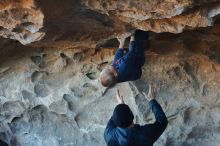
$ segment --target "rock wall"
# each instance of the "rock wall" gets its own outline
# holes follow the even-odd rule
[[[148,102],[146,101],[141,93],[143,91],[147,92],[149,82],[153,82],[157,89],[156,99],[160,102],[167,115],[169,120],[169,124],[165,132],[155,144],[157,146],[218,146],[220,141],[220,93],[218,89],[220,88],[220,45],[219,43],[220,37],[219,25],[213,28],[196,31],[190,31],[177,35],[167,33],[161,34],[151,33],[149,48],[146,48],[146,62],[143,69],[143,75],[140,81],[119,84],[115,87],[107,90],[101,86],[98,80],[98,76],[103,67],[110,63],[117,48],[107,47],[101,49],[79,48],[68,49],[56,48],[39,48],[28,46],[20,46],[17,42],[1,39],[0,94],[0,138],[14,146],[85,146],[101,146],[105,145],[103,134],[106,124],[116,104],[115,93],[118,87],[121,91],[125,98],[125,102],[131,107],[135,115],[135,121],[141,124],[154,122],[154,118],[149,108]],[[114,44],[111,40],[108,44]]]
[[[125,102],[131,107],[135,115],[135,122],[142,124],[154,122],[154,118],[149,108],[148,103],[141,93],[143,91],[148,92],[148,82],[153,82],[157,89],[156,98],[164,109],[169,121],[167,129],[154,146],[219,146],[220,140],[220,50],[219,0],[184,0],[180,1],[174,0],[166,0],[162,1],[156,0],[117,1],[95,0],[1,0],[0,5],[0,36],[4,37],[0,39],[0,139],[13,146],[105,146],[103,135],[104,129],[116,104],[115,93],[118,87],[125,98]],[[98,78],[101,71],[107,64],[111,64],[117,47],[116,36],[127,35],[137,28],[144,30],[150,30],[150,40],[146,45],[145,55],[146,59],[142,78],[138,81],[119,84],[112,88],[106,89],[100,85]]]
[[[176,0],[150,0],[152,1],[144,0],[133,1],[129,0],[120,1],[108,0],[45,0],[2,0],[0,3],[0,36],[17,40],[23,44],[29,44],[33,42],[41,41],[35,45],[56,47],[58,46],[68,48],[79,46],[86,47],[84,46],[96,47],[108,40],[132,30],[136,29],[140,29],[159,33],[163,32],[180,33],[184,31],[202,27],[213,26],[220,12],[220,0],[184,0],[180,1]]]
[[[137,28],[148,31],[161,32],[165,32],[180,33],[187,29],[191,29],[199,27],[205,27],[213,25],[214,17],[220,13],[220,4],[218,0],[208,0],[210,1],[202,0],[198,1],[192,0],[184,0],[180,1],[176,0],[166,0],[162,1],[158,0],[153,0],[149,1],[143,0],[133,1],[129,0],[121,1],[110,1],[106,0],[102,1],[92,0],[82,0],[84,4],[92,9],[100,12],[110,16],[110,17],[114,17],[118,18],[124,22],[128,23],[134,27]]]
[[[40,28],[44,27],[43,26],[43,22],[44,16],[40,10],[36,8],[33,0],[2,0],[0,3],[0,36],[11,39],[17,40],[21,43],[25,45],[25,44],[29,44],[33,42],[38,41],[44,37],[45,33],[43,32],[39,32]]]

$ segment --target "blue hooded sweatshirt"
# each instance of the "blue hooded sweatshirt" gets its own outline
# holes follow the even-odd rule
[[[166,128],[166,127],[168,123],[166,116],[161,107],[157,102],[155,99],[151,101],[150,100],[149,104],[154,114],[156,121],[152,124],[148,124],[141,126],[137,124],[130,128],[120,128],[115,125],[114,124],[112,120],[110,119],[105,130],[104,135],[105,140],[107,144],[107,146],[153,146],[153,143],[159,138]]]

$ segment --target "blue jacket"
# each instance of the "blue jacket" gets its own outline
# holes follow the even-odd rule
[[[136,42],[131,42],[129,46],[129,50],[128,53],[124,54],[124,50],[123,48],[119,48],[115,55],[115,57],[113,63],[113,67],[119,72],[118,83],[123,82],[136,80],[140,78],[142,74],[142,66],[143,66],[145,61],[144,54],[144,50],[141,46],[137,48]]]
[[[8,144],[0,140],[0,146],[10,146]]]
[[[105,130],[104,135],[105,140],[108,146],[153,146],[153,144],[161,135],[164,131],[168,123],[166,116],[161,107],[157,102],[155,99],[149,102],[149,103],[152,110],[155,116],[156,120],[153,124],[147,124],[142,126],[138,125],[138,124],[133,127],[129,128],[120,128],[115,126],[111,119],[109,121]]]

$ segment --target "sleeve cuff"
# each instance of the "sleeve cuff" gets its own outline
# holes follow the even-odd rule
[[[129,44],[130,47],[134,47],[135,43],[135,41],[131,41]]]
[[[151,108],[156,104],[158,104],[156,100],[157,99],[154,99],[150,101],[149,104]]]
[[[120,51],[125,49],[123,48],[118,48],[118,52],[120,49]]]

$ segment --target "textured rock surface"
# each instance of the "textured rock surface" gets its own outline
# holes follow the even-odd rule
[[[123,21],[130,24],[134,27],[144,30],[158,32],[166,32],[179,33],[186,29],[194,29],[192,28],[211,26],[213,25],[214,17],[220,13],[220,2],[217,0],[212,0],[208,1],[204,0],[197,1],[191,0],[184,0],[180,1],[176,0],[163,0],[165,1],[158,0],[154,0],[148,1],[144,0],[130,1],[132,0],[118,1],[112,1],[104,0],[100,1],[94,0],[83,0],[83,3],[90,7],[91,9],[99,11],[110,16],[110,17],[114,17],[118,18]]]
[[[150,49],[146,50],[146,61],[143,71],[143,75],[142,79],[134,82],[119,84],[115,87],[106,91],[99,83],[97,77],[104,66],[112,61],[115,49],[111,48],[98,50],[87,48],[59,49],[61,48],[35,48],[19,46],[16,42],[5,40],[1,40],[1,45],[0,58],[1,65],[0,70],[0,138],[14,146],[31,146],[101,146],[105,145],[103,137],[103,131],[116,103],[115,96],[115,92],[117,88],[121,89],[122,93],[125,97],[126,103],[130,105],[136,116],[135,121],[141,124],[153,122],[154,119],[147,102],[140,93],[148,90],[147,84],[151,81],[158,87],[156,97],[164,109],[169,119],[169,124],[165,132],[155,145],[158,146],[218,146],[220,141],[220,94],[219,90],[220,86],[220,36],[219,25],[208,30],[190,31],[183,34],[175,35],[167,33],[161,34],[151,34]]]
[[[124,96],[126,103],[130,105],[135,115],[135,121],[141,124],[154,122],[154,119],[147,102],[140,93],[148,90],[148,83],[152,82],[158,87],[156,97],[161,104],[169,119],[169,124],[165,132],[154,146],[219,146],[220,140],[220,41],[219,9],[220,5],[219,0],[163,0],[138,0],[134,1],[128,0],[119,1],[107,0],[3,0],[0,3],[0,36],[5,37],[0,39],[0,139],[14,146],[101,146],[105,145],[103,137],[104,128],[116,104],[115,92],[118,87]],[[164,32],[160,34],[150,33],[149,48],[145,52],[146,59],[141,80],[134,82],[119,84],[115,87],[107,90],[101,86],[98,80],[99,73],[106,65],[111,63],[116,49],[115,37],[122,34],[126,35],[136,28],[158,32]],[[27,44],[35,42],[27,46],[23,46],[19,43]],[[200,27],[214,26],[213,27],[198,29]],[[171,34],[166,32],[180,33],[182,34]],[[184,29],[188,31],[181,33]]]
[[[8,38],[20,41],[20,43],[25,44],[23,45],[28,44],[39,40],[42,39],[45,34],[44,32],[39,32],[40,28],[44,27],[43,26],[43,22],[44,16],[40,10],[36,8],[33,0],[3,0],[1,1],[0,2],[0,36],[5,37],[3,38]]]
[[[157,32],[165,32],[180,33],[184,30],[193,29],[201,27],[213,26],[217,16],[220,12],[220,0],[185,0],[181,1],[175,0],[150,0],[140,0],[136,1],[128,0],[119,1],[109,0],[55,0],[57,1],[49,0],[2,0],[0,3],[0,27],[1,25],[0,36],[7,38],[18,40],[23,44],[28,44],[36,41],[43,40],[36,46],[58,46],[68,48],[72,48],[73,46],[94,47],[114,37],[125,33],[136,28]]]

